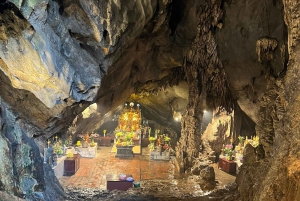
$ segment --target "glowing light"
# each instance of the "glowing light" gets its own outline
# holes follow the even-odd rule
[[[93,113],[97,112],[97,105],[98,104],[94,103],[93,104],[86,108],[82,113],[83,118],[87,118]]]
[[[181,117],[182,117],[180,112],[173,111],[173,119],[176,121],[180,122],[181,121]]]

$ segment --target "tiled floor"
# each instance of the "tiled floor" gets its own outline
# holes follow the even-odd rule
[[[141,155],[137,155],[132,159],[123,159],[115,158],[115,153],[111,153],[111,147],[101,147],[97,154],[97,158],[80,158],[80,167],[75,175],[69,176],[64,176],[59,179],[60,183],[65,187],[94,188],[106,189],[106,174],[123,174],[132,175],[135,181],[147,180],[156,179],[168,179],[172,177],[176,176],[175,168],[172,161],[150,161],[148,153]],[[176,177],[180,177],[178,173]]]
[[[75,175],[69,176],[62,176],[59,180],[63,187],[92,188],[106,189],[106,174],[131,174],[135,181],[151,180],[158,179],[163,180],[178,179],[182,176],[177,172],[172,160],[168,161],[151,161],[149,155],[146,148],[143,148],[143,155],[137,155],[132,159],[123,159],[115,158],[115,153],[111,153],[111,147],[101,147],[97,154],[97,158],[80,158],[80,167]],[[218,180],[220,184],[225,185],[234,181],[235,177],[228,174],[220,170],[219,171],[215,164],[214,166],[216,174],[216,180]]]

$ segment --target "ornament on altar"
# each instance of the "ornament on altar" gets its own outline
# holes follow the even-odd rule
[[[98,133],[94,133],[94,132],[90,135],[91,139],[91,143],[90,146],[93,147],[97,144],[95,142],[94,139],[99,137],[99,134]],[[105,131],[106,131],[106,130],[105,129]]]
[[[67,155],[68,158],[73,158],[74,156],[72,152],[69,152]]]
[[[129,132],[135,131],[134,132],[140,128],[141,116],[141,114],[139,110],[138,109],[139,104],[135,110],[134,107],[134,103],[132,102],[129,103],[130,109],[128,112],[127,107],[127,103],[125,103],[125,108],[119,118],[118,130]]]
[[[90,141],[90,137],[88,133],[86,133],[86,135],[84,137],[85,142],[89,143]]]
[[[81,146],[81,141],[77,141],[76,146],[79,146],[77,147]]]

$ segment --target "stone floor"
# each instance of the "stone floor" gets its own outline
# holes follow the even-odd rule
[[[194,183],[189,181],[189,178],[183,178],[187,175],[180,175],[176,169],[173,160],[167,161],[154,161],[150,160],[149,153],[146,148],[142,150],[142,155],[137,155],[132,159],[121,159],[113,157],[116,154],[111,152],[111,147],[101,147],[97,154],[97,158],[81,158],[80,167],[74,176],[64,176],[59,179],[60,183],[65,188],[87,188],[105,190],[106,188],[106,174],[131,174],[135,181],[140,181],[142,188],[151,185],[156,186],[156,191],[168,191],[171,189],[166,189],[173,185],[174,194],[190,194],[196,196],[205,193]],[[228,184],[233,183],[235,179],[235,176],[230,175],[218,169],[216,164],[213,165],[215,171],[217,183],[217,188],[221,188]],[[165,183],[165,187],[157,187],[159,186],[163,186]]]

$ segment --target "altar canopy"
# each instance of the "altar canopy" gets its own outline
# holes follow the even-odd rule
[[[127,103],[125,103],[125,106],[119,118],[119,122],[118,126],[116,130],[118,130],[128,132],[138,132],[140,127],[141,121],[141,114],[140,105],[136,103],[136,107],[134,107],[135,105],[132,101],[129,105],[129,109]]]

